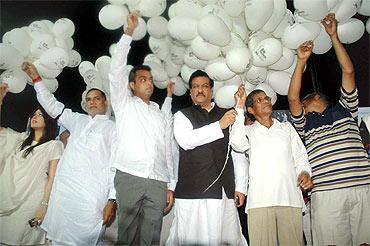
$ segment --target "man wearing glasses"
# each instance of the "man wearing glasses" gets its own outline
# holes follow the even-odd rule
[[[261,90],[254,90],[247,97],[244,86],[242,84],[235,95],[237,116],[230,135],[231,144],[234,150],[241,152],[249,151],[249,183],[246,210],[248,214],[248,228],[251,245],[303,245],[302,209],[305,207],[301,190],[308,190],[312,188],[311,175],[311,169],[309,164],[306,150],[296,131],[290,123],[286,122],[282,123],[272,117],[272,108],[271,99]],[[251,126],[244,126],[244,104],[246,107],[248,116],[255,121]]]

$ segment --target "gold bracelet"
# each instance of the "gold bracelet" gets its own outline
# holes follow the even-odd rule
[[[48,202],[44,201],[42,201],[41,204],[41,206],[48,206]]]

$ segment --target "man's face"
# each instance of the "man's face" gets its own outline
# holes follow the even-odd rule
[[[313,97],[303,101],[303,104],[304,110],[306,114],[312,112],[322,113],[325,108],[326,108],[327,104],[320,96],[321,95],[317,94]]]
[[[135,80],[136,81],[130,82],[130,87],[132,90],[134,95],[144,100],[149,100],[151,96],[153,93],[154,88],[153,83],[153,78],[152,73],[146,70],[137,70],[135,76]]]
[[[248,107],[248,112],[252,114],[257,118],[259,117],[268,116],[272,114],[272,107],[271,98],[267,96],[264,92],[259,92],[253,96],[253,105],[250,107]]]
[[[86,96],[86,108],[89,115],[93,117],[98,114],[105,114],[107,107],[107,102],[106,100],[100,91],[96,90],[91,90]]]
[[[195,77],[192,81],[192,85],[190,89],[190,95],[192,100],[194,104],[199,105],[206,105],[211,103],[211,101],[213,93],[213,89],[210,85],[210,81],[208,77],[200,76],[202,77]]]

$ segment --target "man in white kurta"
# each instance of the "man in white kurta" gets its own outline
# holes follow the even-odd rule
[[[230,135],[231,145],[236,151],[243,152],[249,149],[249,183],[246,210],[248,214],[248,228],[251,245],[303,245],[302,211],[305,207],[301,189],[306,190],[312,188],[311,171],[306,150],[296,131],[289,122],[282,123],[271,117],[272,111],[271,99],[261,90],[256,90],[250,93],[247,99],[243,85],[237,91],[237,116]],[[248,111],[255,121],[252,125],[244,126],[244,112],[243,108],[246,100]]]
[[[86,96],[88,115],[73,112],[55,99],[39,77],[36,68],[30,64],[26,71],[34,81],[34,87],[37,93],[37,99],[50,116],[57,118],[61,125],[71,132],[67,146],[59,163],[56,173],[47,213],[41,226],[47,233],[47,237],[53,241],[53,245],[96,245],[104,224],[113,217],[116,207],[115,200],[115,191],[113,183],[114,175],[110,165],[110,158],[115,139],[115,124],[105,114],[107,103],[105,95],[100,89],[90,89]]]

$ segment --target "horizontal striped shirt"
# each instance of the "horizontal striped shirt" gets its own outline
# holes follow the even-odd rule
[[[304,141],[308,154],[313,173],[312,178],[314,185],[312,192],[331,190],[370,184],[370,164],[359,133],[359,129],[357,124],[358,106],[358,96],[357,89],[350,93],[341,88],[341,96],[339,102],[335,105],[327,107],[323,113],[309,113],[304,116],[303,112],[298,116],[292,116],[293,124],[301,137]]]

